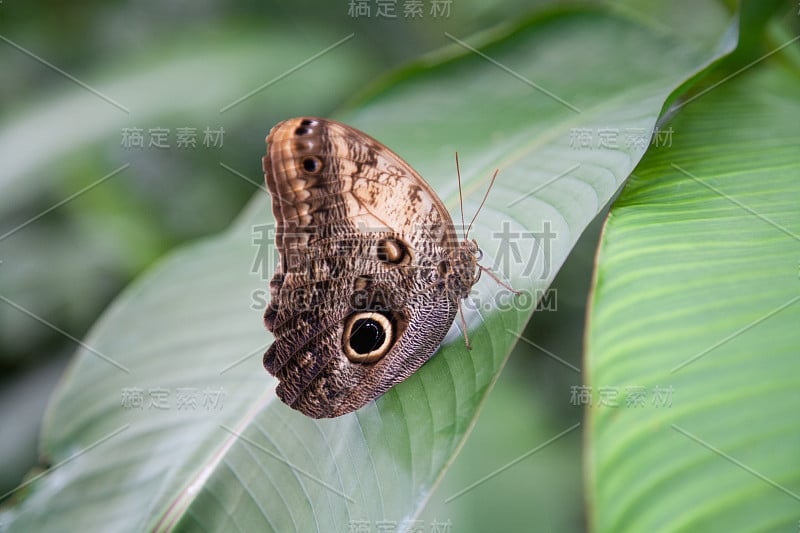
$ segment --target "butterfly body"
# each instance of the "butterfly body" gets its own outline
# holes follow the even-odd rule
[[[449,213],[430,186],[402,159],[380,143],[354,128],[327,119],[303,117],[284,121],[273,128],[267,138],[268,151],[262,162],[277,224],[275,241],[281,257],[270,285],[271,300],[263,319],[276,339],[264,356],[264,367],[279,379],[277,394],[286,404],[314,418],[339,416],[359,408],[415,372],[435,352],[453,322],[459,306],[479,277],[478,250],[474,241],[458,241]]]

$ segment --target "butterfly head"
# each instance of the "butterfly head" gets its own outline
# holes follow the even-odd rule
[[[476,239],[465,239],[462,244],[462,246],[465,246],[470,254],[473,256],[476,264],[481,260],[483,256],[483,252],[479,247]]]

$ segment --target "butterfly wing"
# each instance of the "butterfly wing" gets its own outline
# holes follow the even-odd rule
[[[293,118],[275,126],[267,137],[268,151],[262,162],[276,220],[276,245],[281,257],[270,286],[271,302],[265,314],[265,323],[276,339],[264,356],[264,367],[279,379],[277,393],[285,403],[314,418],[338,416],[359,408],[411,374],[432,356],[452,323],[458,308],[458,297],[446,290],[445,274],[459,247],[450,215],[429,185],[397,155],[364,133],[340,123],[320,118]]]

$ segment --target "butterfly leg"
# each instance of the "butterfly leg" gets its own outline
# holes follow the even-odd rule
[[[471,351],[471,345],[469,341],[466,322],[461,304],[459,302],[459,313],[461,324],[462,332],[464,337],[466,348]]]

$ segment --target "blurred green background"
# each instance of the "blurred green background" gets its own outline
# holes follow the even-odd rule
[[[438,3],[435,15],[430,0],[422,2],[422,17],[404,18],[404,1],[397,2],[395,19],[379,15],[374,1],[369,15],[353,16],[354,2],[167,1],[155,2],[90,1],[73,4],[4,0],[0,5],[0,287],[0,419],[4,424],[0,448],[0,494],[13,489],[37,462],[36,438],[47,401],[77,344],[108,303],[137,275],[174,247],[224,230],[254,194],[262,197],[260,163],[266,133],[278,120],[302,114],[329,116],[390,70],[450,43],[444,32],[461,37],[516,19],[543,2],[458,0]],[[459,489],[519,457],[582,419],[580,409],[570,405],[570,387],[581,383],[581,376],[526,343],[519,344],[465,447],[431,500],[422,520],[450,522],[459,530],[505,529],[527,524],[555,530],[583,529],[579,431],[568,436],[452,502],[444,501]],[[579,368],[584,306],[599,226],[592,226],[556,280],[558,311],[538,312],[525,335],[535,343]],[[287,76],[272,79],[259,71],[259,66],[278,64]],[[195,147],[181,146],[177,138],[181,129],[195,134]],[[128,134],[142,130],[144,147],[126,147]],[[205,129],[222,133],[215,144],[203,142]],[[160,131],[165,132],[164,147],[150,146]]]

